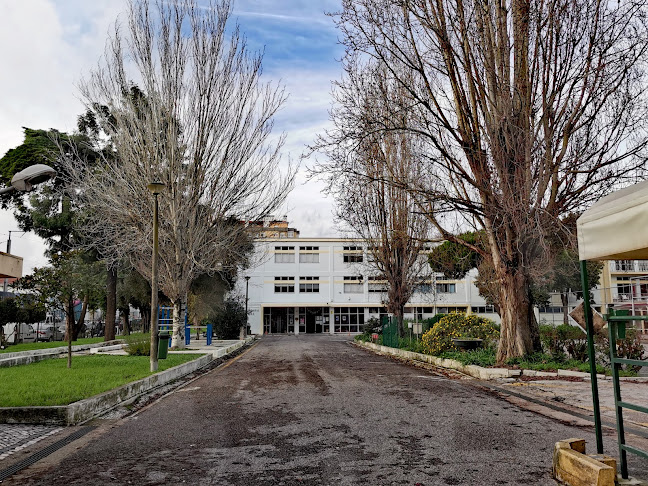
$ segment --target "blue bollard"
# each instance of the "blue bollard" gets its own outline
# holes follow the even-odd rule
[[[185,325],[185,345],[189,346],[188,345],[190,344],[190,327],[187,325]]]
[[[207,344],[208,346],[212,344],[212,324],[207,324]]]

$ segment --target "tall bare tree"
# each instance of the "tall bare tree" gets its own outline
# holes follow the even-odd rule
[[[73,185],[77,187],[79,197],[88,208],[84,229],[93,236],[93,244],[107,258],[119,259],[126,256],[143,276],[151,278],[152,228],[152,196],[147,190],[147,183],[162,181],[167,189],[160,196],[160,288],[174,304],[173,346],[180,347],[184,344],[181,311],[191,284],[197,276],[221,271],[223,261],[233,262],[239,250],[233,243],[244,229],[242,224],[231,224],[231,220],[251,220],[272,211],[282,203],[291,187],[294,170],[290,167],[281,174],[279,153],[284,137],[270,141],[273,117],[286,98],[280,87],[261,83],[261,55],[250,54],[237,26],[228,37],[227,28],[232,6],[228,0],[221,0],[199,9],[191,0],[157,3],[154,8],[147,0],[131,0],[125,26],[116,25],[101,63],[80,86],[89,108],[101,106],[111,115],[100,123],[110,134],[109,142],[117,157],[106,157],[100,168],[87,167],[83,157],[69,157]]]
[[[387,311],[395,315],[399,324],[399,333],[404,336],[403,317],[405,304],[409,301],[415,291],[431,272],[423,251],[430,236],[431,223],[418,208],[414,196],[407,188],[421,177],[423,168],[418,151],[417,138],[402,130],[386,131],[375,131],[368,123],[361,128],[368,134],[357,143],[327,145],[323,139],[320,148],[327,153],[330,162],[321,162],[313,172],[324,178],[328,182],[327,189],[335,198],[337,219],[350,227],[353,236],[359,236],[369,244],[369,271],[386,280],[388,285],[386,304]],[[377,66],[370,77],[372,83],[366,86],[361,101],[366,117],[365,121],[387,113],[380,95],[392,90],[403,91],[400,87],[389,82],[383,66]],[[409,113],[403,112],[401,117],[407,117]]]
[[[428,167],[422,184],[410,186],[429,213],[430,220],[444,238],[460,242],[454,235],[471,227],[485,230],[489,251],[475,249],[492,262],[500,290],[501,338],[497,356],[498,361],[528,353],[540,346],[530,296],[532,268],[546,258],[547,236],[560,230],[559,216],[581,209],[630,176],[636,176],[645,161],[647,109],[646,104],[646,50],[648,46],[648,8],[643,1],[611,2],[592,0],[510,0],[501,2],[436,0],[343,0],[343,9],[335,17],[347,50],[344,62],[347,75],[337,88],[338,104],[333,113],[336,128],[328,134],[329,143],[347,144],[368,137],[365,127],[372,126],[371,137],[377,131],[407,130],[424,144]],[[383,94],[389,111],[370,118],[361,101],[369,83],[366,67],[381,62],[407,96]],[[400,116],[404,109],[412,114],[407,118]]]

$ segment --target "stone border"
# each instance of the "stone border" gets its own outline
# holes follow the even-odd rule
[[[441,358],[434,356],[384,346],[372,343],[358,341],[354,341],[354,344],[376,351],[382,354],[387,354],[401,357],[407,359],[425,362],[435,365],[456,370],[479,379],[486,380],[501,378],[517,377],[521,375],[522,370],[514,370],[503,368],[486,368],[474,365],[465,365],[456,360]]]
[[[590,373],[568,370],[557,370],[557,372],[546,372],[542,371],[500,368],[487,368],[474,365],[465,365],[456,360],[440,358],[435,356],[423,354],[361,341],[353,341],[355,345],[376,351],[381,354],[387,354],[402,357],[407,359],[425,362],[442,367],[456,370],[478,379],[487,380],[518,377],[523,375],[537,377],[577,377],[586,380],[590,379]],[[620,380],[625,381],[648,382],[648,377],[621,377]],[[601,374],[597,374],[598,380],[611,380],[612,377]]]
[[[0,423],[44,424],[53,425],[70,425],[82,423],[113,408],[123,402],[149,391],[154,388],[169,383],[208,365],[215,357],[210,353],[190,362],[182,364],[142,379],[103,393],[99,395],[75,402],[66,406],[32,407],[0,407]]]
[[[61,354],[66,354],[68,349],[67,346],[61,346],[59,347],[49,348],[26,351],[19,352],[5,353],[0,354],[0,367],[7,367],[28,364],[48,359],[58,358]],[[124,341],[120,340],[114,340],[112,341],[102,342],[98,343],[72,346],[72,353],[98,348],[115,345]]]

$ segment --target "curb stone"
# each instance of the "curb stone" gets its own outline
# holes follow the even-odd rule
[[[407,359],[421,361],[442,367],[456,370],[473,377],[484,380],[490,380],[503,378],[516,377],[520,376],[522,370],[512,370],[505,368],[486,368],[474,365],[464,365],[458,361],[445,358],[440,358],[433,356],[380,345],[372,343],[367,343],[354,341],[355,345],[376,351],[381,354],[386,354],[403,357]]]
[[[105,413],[150,391],[168,384],[207,366],[214,361],[232,353],[255,341],[255,337],[250,336],[243,341],[238,341],[224,348],[195,350],[172,352],[177,354],[198,353],[207,353],[199,358],[106,392],[65,406],[0,408],[0,423],[27,424],[68,425],[80,424]]]
[[[61,346],[59,347],[42,349],[27,351],[7,353],[0,354],[0,367],[7,367],[28,364],[48,359],[58,358],[59,356],[67,353],[67,346]],[[82,345],[78,345],[72,346],[72,353],[118,345],[116,343],[124,343],[120,339],[111,341]]]
[[[433,356],[380,345],[373,343],[358,341],[354,341],[354,345],[370,349],[381,354],[385,354],[403,357],[403,358],[425,362],[445,368],[453,369],[482,380],[491,380],[507,378],[517,378],[521,376],[548,377],[577,377],[586,380],[590,379],[590,373],[568,370],[557,370],[557,372],[547,372],[524,369],[492,368],[487,368],[474,365],[465,365],[456,360],[441,358]],[[648,377],[620,377],[620,380],[627,381],[648,382]],[[602,374],[597,374],[598,380],[611,380],[611,376],[607,376]]]

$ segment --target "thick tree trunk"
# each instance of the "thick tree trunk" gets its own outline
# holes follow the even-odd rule
[[[117,272],[116,268],[108,268],[107,273],[106,288],[107,292],[106,297],[107,298],[106,305],[105,328],[105,341],[110,341],[115,339],[115,327],[116,305],[117,279]]]
[[[501,326],[499,346],[497,352],[497,363],[504,363],[508,358],[523,356],[539,350],[540,344],[538,326],[530,297],[530,285],[529,278],[521,271],[513,268],[499,267],[497,271],[500,281],[500,305]]]
[[[184,319],[182,313],[182,303],[181,299],[177,299],[173,304],[173,324],[172,347],[176,349],[185,349],[184,323]]]

